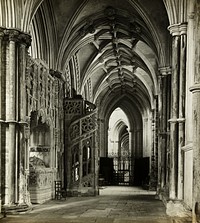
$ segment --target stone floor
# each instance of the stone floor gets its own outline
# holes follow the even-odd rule
[[[155,192],[143,190],[136,187],[105,187],[100,190],[100,196],[96,197],[72,197],[60,200],[52,200],[40,205],[33,205],[33,209],[27,213],[25,213],[8,215],[0,221],[2,223],[147,223],[145,222],[154,223],[187,223],[192,222],[185,219],[171,218],[165,215],[165,208],[162,202],[155,198]]]

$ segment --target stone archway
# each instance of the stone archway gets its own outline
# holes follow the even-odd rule
[[[101,105],[104,104],[99,110],[99,116],[105,118],[103,119],[99,118],[100,144],[100,157],[109,157],[113,159],[116,164],[118,158],[120,164],[121,161],[121,166],[126,165],[125,162],[131,164],[128,172],[131,177],[130,181],[126,184],[123,180],[123,185],[134,185],[134,173],[136,177],[135,169],[141,169],[145,164],[145,174],[144,179],[140,180],[135,179],[135,182],[139,182],[140,185],[145,181],[149,180],[149,176],[151,176],[151,169],[156,170],[150,165],[155,165],[157,164],[152,162],[152,148],[153,144],[151,128],[151,117],[152,115],[148,108],[147,104],[137,103],[136,99],[133,99],[133,94],[129,99],[128,94],[121,97],[117,97],[117,99],[114,97],[107,101],[102,100]],[[121,154],[119,159],[118,154],[117,154],[116,158],[109,156],[108,147],[108,138],[109,120],[112,113],[119,106],[125,113],[128,119],[126,124],[119,120],[123,119],[121,114],[118,118],[118,124],[116,124],[116,129],[119,128],[115,132],[115,140],[121,144],[123,140],[123,136],[126,136],[128,133],[128,141],[130,152],[129,156],[126,157],[130,162],[125,161],[125,157]],[[141,166],[135,166],[135,160],[139,160],[140,164],[142,161],[143,165]],[[124,169],[121,168],[119,172],[123,173]],[[145,157],[148,162],[143,162]],[[125,128],[127,123],[128,129]],[[122,145],[118,144],[118,148]]]

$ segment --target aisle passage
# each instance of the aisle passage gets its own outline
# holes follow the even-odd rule
[[[185,222],[187,221],[176,221],[166,216],[165,212],[165,208],[162,202],[156,199],[155,198],[155,192],[143,190],[139,188],[135,187],[105,187],[100,190],[100,196],[94,197],[73,197],[61,200],[53,200],[41,205],[34,205],[33,210],[28,213],[17,215],[9,215],[0,222],[5,223],[17,223],[21,222],[26,223],[49,223],[47,222],[54,223],[86,223],[125,223],[148,222],[152,223]]]

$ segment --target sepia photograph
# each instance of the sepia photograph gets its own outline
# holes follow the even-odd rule
[[[0,0],[0,223],[200,223],[200,0]]]

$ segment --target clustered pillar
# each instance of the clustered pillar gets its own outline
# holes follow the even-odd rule
[[[200,218],[200,102],[200,53],[199,48],[200,50],[200,43],[199,39],[200,31],[200,16],[199,12],[200,8],[200,2],[197,1],[195,9],[196,10],[195,27],[194,32],[195,30],[195,41],[197,44],[195,52],[195,63],[194,80],[194,84],[190,89],[193,95],[193,109],[192,107],[193,113],[193,221],[194,223],[199,222]]]
[[[25,157],[21,158],[21,154],[24,154],[26,149],[25,146],[24,127],[27,123],[25,122],[26,116],[26,112],[25,108],[26,104],[25,79],[26,62],[27,48],[29,47],[31,39],[29,35],[15,29],[9,29],[1,28],[0,31],[1,35],[0,40],[1,57],[0,82],[1,88],[0,99],[0,132],[3,125],[5,134],[1,134],[1,168],[1,172],[5,179],[5,188],[1,188],[3,203],[8,206],[20,203],[19,198],[20,197],[19,186],[20,182],[19,177],[19,170],[25,168],[23,165]],[[24,199],[22,202],[26,202]]]
[[[170,162],[169,185],[169,198],[173,200],[177,199],[179,200],[183,199],[183,168],[182,148],[185,143],[185,113],[184,115],[185,107],[185,93],[186,71],[186,59],[187,29],[187,23],[179,23],[181,24],[176,24],[169,27],[170,32],[172,35],[172,66],[171,89],[171,117],[169,121],[170,123],[170,159],[169,164]]]
[[[158,191],[166,190],[167,189],[168,175],[168,165],[167,167],[168,161],[168,156],[167,145],[169,136],[168,131],[168,125],[169,127],[167,120],[169,119],[170,103],[169,97],[170,93],[169,91],[170,87],[171,73],[171,68],[169,67],[163,67],[159,69],[160,74],[159,89],[160,92],[159,97],[159,127],[160,125],[159,131],[159,135],[158,139],[159,143],[158,149],[158,153],[159,161],[158,159],[159,164],[158,169],[159,172],[158,177],[159,177],[158,182]]]
[[[4,35],[3,31],[4,30],[0,28],[0,172],[2,173],[1,161],[2,153],[2,126],[3,122],[2,111],[3,110],[2,107],[2,92],[3,94],[2,87],[3,86],[2,79],[2,62],[1,64],[2,58],[2,50],[1,52],[2,46],[2,40]],[[2,182],[1,180],[1,176],[0,178],[0,204],[2,203],[2,199],[1,186]],[[0,214],[1,212],[1,204],[0,206]]]

